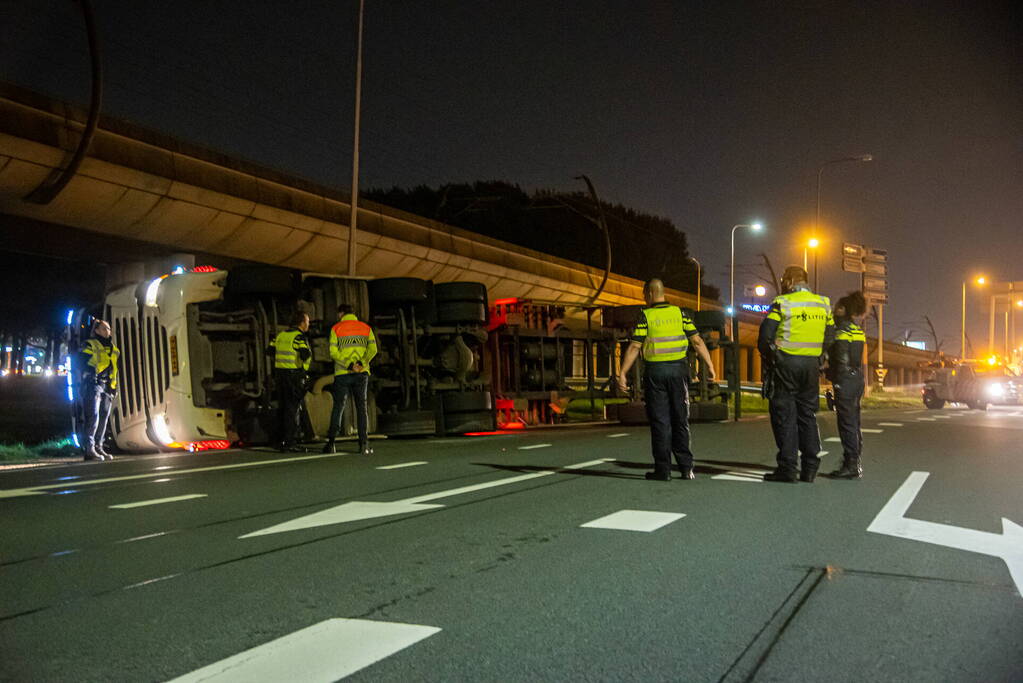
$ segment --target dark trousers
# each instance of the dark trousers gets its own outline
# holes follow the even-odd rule
[[[862,453],[861,410],[861,400],[864,390],[864,379],[861,373],[850,375],[834,384],[836,417],[839,434],[843,448],[843,454],[844,462],[849,464],[858,463]]]
[[[104,385],[91,382],[85,382],[82,387],[85,424],[83,447],[87,450],[94,448],[98,444],[102,447],[112,407],[112,397]]]
[[[289,445],[297,443],[301,434],[301,413],[306,387],[306,374],[304,370],[296,369],[276,369],[276,375],[280,401],[281,429],[282,441]]]
[[[332,388],[333,406],[327,438],[333,440],[339,433],[344,412],[350,393],[355,405],[359,443],[362,447],[368,443],[368,419],[367,396],[369,373],[349,373],[335,376]]]
[[[685,362],[647,362],[644,366],[644,398],[651,431],[651,441],[655,472],[662,474],[670,474],[672,454],[680,469],[691,469],[693,465],[693,454],[690,449],[690,433],[688,419],[689,396],[688,391],[688,370]]]
[[[819,467],[821,443],[815,414],[819,404],[819,361],[817,357],[788,355],[778,352],[772,371],[774,373],[772,394],[769,398],[769,409],[772,427],[778,451],[777,458],[779,470],[794,473],[799,469],[799,453],[805,467],[814,468]]]

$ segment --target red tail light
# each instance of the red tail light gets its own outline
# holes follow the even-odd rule
[[[207,440],[201,441],[191,442],[187,447],[190,452],[194,452],[210,450],[223,450],[231,447],[231,442],[227,440]]]

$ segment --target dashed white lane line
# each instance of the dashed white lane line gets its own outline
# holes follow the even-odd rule
[[[890,427],[900,427],[904,426],[903,423],[895,422],[879,422],[878,424],[879,426]]]
[[[410,467],[424,465],[429,463],[426,461],[417,461],[413,462],[408,462],[376,467],[375,469],[382,470],[389,470]]]
[[[911,410],[913,411],[908,411],[904,414],[909,415],[918,414],[926,412],[926,410]]]
[[[332,682],[350,675],[439,632],[440,628],[411,624],[382,622],[358,619],[335,618],[324,621],[256,647],[174,679],[169,683],[197,683],[201,682],[232,683],[244,681],[254,683],[293,680],[312,682]]]
[[[763,483],[763,474],[743,474],[731,472],[722,474],[711,476],[712,479],[717,480],[738,481],[750,483]]]
[[[686,514],[633,510],[622,510],[581,525],[581,527],[644,532],[652,532],[684,517]]]
[[[934,418],[939,419],[950,419],[951,416],[949,415],[935,415]]]
[[[860,432],[866,433],[870,433],[874,434],[883,433],[884,429],[865,428],[861,428]]]
[[[529,450],[550,447],[553,445],[549,443],[541,443],[543,444],[538,444],[523,446],[518,447],[518,450]]]
[[[828,437],[823,440],[826,442],[841,442],[841,438],[837,436],[832,436],[834,437]]]
[[[920,417],[915,419],[918,421],[933,422],[937,420],[933,417]]]
[[[177,496],[127,503],[107,506],[112,509],[127,509],[140,507],[181,501],[199,498],[207,497],[207,494],[189,494]]]
[[[607,434],[607,438],[618,438],[628,436],[628,433],[617,433],[608,435]]]

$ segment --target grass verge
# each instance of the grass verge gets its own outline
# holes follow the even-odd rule
[[[862,399],[861,406],[862,410],[901,408],[922,408],[923,404],[919,394],[890,391],[884,392],[873,392]],[[742,414],[768,414],[768,401],[755,394],[743,393],[742,398]],[[825,399],[820,398],[819,410],[827,412],[827,408]]]
[[[29,446],[22,443],[0,444],[0,462],[19,462],[50,458],[73,457],[77,449],[69,437],[60,439],[53,439]]]

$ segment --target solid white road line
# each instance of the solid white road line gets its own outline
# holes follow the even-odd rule
[[[879,426],[892,427],[900,427],[904,426],[903,423],[893,422],[879,422],[878,424]]]
[[[167,503],[193,499],[207,497],[207,494],[189,494],[178,496],[156,499],[120,504],[107,506],[112,509],[127,509]]]
[[[837,436],[832,436],[834,437],[828,437],[823,440],[826,442],[841,442],[841,438]]]
[[[861,428],[861,432],[866,433],[871,433],[875,434],[882,433],[885,430],[881,429],[865,428]]]
[[[345,454],[321,454],[269,460],[265,460],[224,465],[176,470],[174,475],[222,470],[226,470],[273,464],[301,462],[307,460],[337,457]],[[49,484],[17,489],[0,490],[0,499],[44,494],[48,490],[63,488],[67,484]],[[147,474],[129,475],[117,477],[107,477],[96,479],[75,481],[74,486],[82,486],[115,482],[157,478],[163,476],[163,473],[151,473]]]
[[[715,480],[738,481],[750,483],[763,483],[763,473],[759,474],[744,474],[730,471],[731,472],[712,476],[711,478]]]
[[[544,443],[542,444],[537,444],[526,446],[522,446],[518,447],[518,450],[529,450],[550,447],[553,445],[549,443]]]
[[[918,414],[926,412],[928,412],[925,410],[914,410],[910,411],[907,411],[903,414],[910,415]]]
[[[581,527],[644,532],[652,532],[666,525],[685,517],[685,514],[634,510],[622,510],[580,525]]]
[[[416,461],[414,462],[409,462],[377,467],[374,469],[383,470],[387,470],[403,468],[429,464],[425,461]]]
[[[198,683],[202,682],[231,683],[255,683],[299,680],[307,683],[332,682],[350,675],[422,640],[439,632],[439,628],[421,625],[336,618],[318,623],[174,679],[169,683]]]
[[[935,418],[931,417],[920,417],[915,419],[918,421],[932,422],[936,421]]]
[[[617,433],[608,435],[607,434],[607,438],[618,438],[628,436],[628,433]]]

